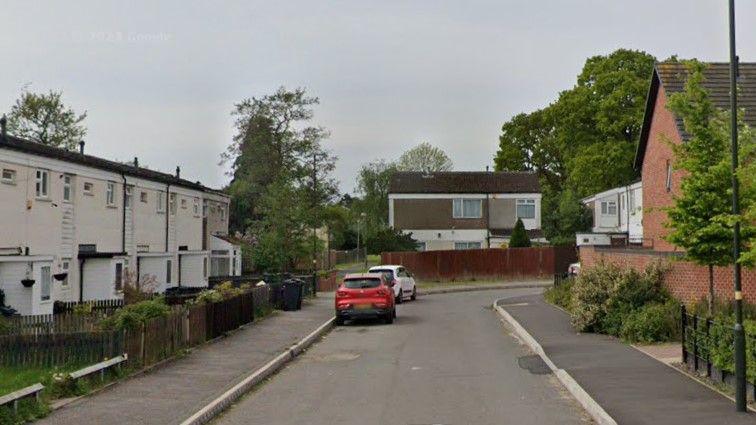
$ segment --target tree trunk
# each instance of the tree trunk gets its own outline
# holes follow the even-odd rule
[[[714,289],[714,284],[713,265],[710,264],[708,267],[709,275],[709,283],[708,306],[708,312],[710,317],[714,316],[713,315],[714,303],[714,296],[715,298]]]

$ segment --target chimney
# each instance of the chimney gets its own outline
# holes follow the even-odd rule
[[[489,167],[487,164],[486,168],[486,172],[489,172]]]
[[[0,119],[0,134],[2,137],[3,141],[5,141],[7,136],[7,127],[6,129],[7,123],[7,119],[5,115],[3,115]]]
[[[80,154],[84,154],[85,143],[83,140],[79,142],[79,148]]]
[[[176,169],[175,176],[176,178],[180,178],[180,172],[181,170],[179,166],[177,166]]]
[[[134,162],[133,160],[134,167],[138,168],[139,166],[139,162],[138,157],[134,157]]]

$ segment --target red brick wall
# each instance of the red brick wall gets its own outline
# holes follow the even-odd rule
[[[681,171],[675,171],[673,166],[672,193],[668,192],[666,188],[667,162],[674,164],[674,155],[669,142],[680,144],[682,140],[679,134],[674,116],[666,107],[667,100],[664,88],[660,84],[651,122],[648,141],[642,167],[643,195],[643,229],[644,245],[657,251],[675,251],[676,247],[663,239],[669,232],[664,225],[668,215],[660,209],[673,205],[673,195],[679,192],[680,185],[683,174]]]
[[[617,249],[586,246],[580,247],[579,254],[582,269],[586,270],[594,266],[602,260],[606,262],[632,268],[641,271],[649,264],[655,261],[661,261],[672,267],[665,277],[665,286],[676,299],[689,304],[705,298],[708,293],[708,268],[704,266],[699,266],[687,261],[680,261],[679,257],[668,252],[633,249]],[[733,283],[732,267],[715,267],[714,272],[715,292],[717,297],[725,300],[732,299],[734,294]],[[743,269],[742,278],[743,295],[745,300],[752,303],[756,303],[756,269]]]

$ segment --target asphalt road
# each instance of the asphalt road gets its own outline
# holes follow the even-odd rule
[[[352,424],[582,424],[591,422],[578,404],[566,393],[539,358],[520,345],[491,309],[491,302],[497,298],[537,293],[538,289],[486,291],[427,296],[399,306],[398,319],[391,325],[366,322],[337,328],[297,360],[237,403],[216,420],[221,424],[305,424],[309,425]]]

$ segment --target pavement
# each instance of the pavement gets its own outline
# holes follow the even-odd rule
[[[186,356],[167,363],[146,373],[135,376],[91,396],[85,397],[54,412],[38,422],[42,424],[179,424],[249,375],[253,371],[261,367],[333,317],[333,298],[325,296],[310,301],[298,312],[277,312],[262,321],[248,325],[224,338],[198,347]]]
[[[611,337],[594,334],[577,334],[570,325],[569,317],[565,312],[546,303],[541,295],[526,295],[507,298],[498,302],[542,347],[548,357],[558,368],[563,369],[619,424],[711,425],[740,424],[756,424],[756,415],[736,412],[732,401],[702,385],[659,361]]]
[[[572,397],[564,390],[543,361],[519,343],[492,310],[491,304],[494,299],[510,295],[536,294],[541,289],[521,288],[435,295],[398,305],[398,317],[392,326],[371,322],[360,322],[336,328],[296,360],[284,368],[271,380],[247,395],[216,419],[217,424],[244,424],[255,423],[275,425],[290,424],[314,425],[365,424],[577,424],[590,423],[590,419]]]

